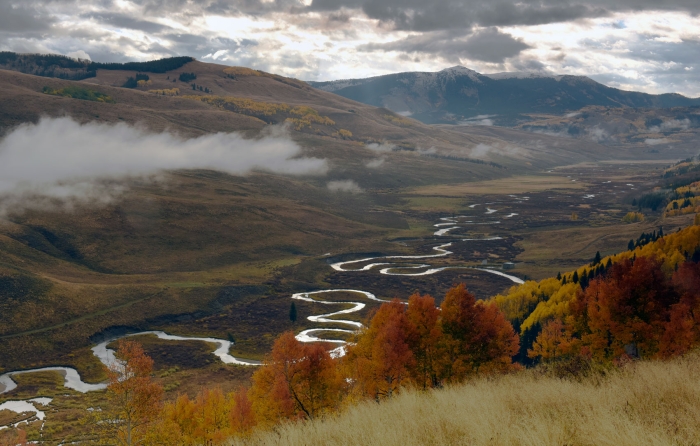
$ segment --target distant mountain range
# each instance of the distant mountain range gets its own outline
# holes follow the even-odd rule
[[[585,76],[555,75],[517,72],[484,75],[460,65],[437,72],[407,72],[361,79],[353,79],[324,82],[307,82],[312,86],[363,103],[389,109],[397,113],[431,124],[439,123],[466,124],[486,119],[507,125],[516,124],[519,115],[533,113],[560,114],[590,106],[659,108],[700,106],[700,98],[690,98],[677,94],[665,94],[657,95],[625,91],[603,85]]]

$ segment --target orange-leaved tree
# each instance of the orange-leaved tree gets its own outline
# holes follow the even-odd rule
[[[439,372],[438,368],[440,352],[439,345],[442,333],[439,323],[440,311],[435,305],[435,300],[432,296],[416,293],[409,298],[406,315],[413,328],[414,337],[411,347],[415,361],[413,376],[417,386],[424,389],[437,386],[439,382]]]
[[[104,430],[101,435],[102,439],[110,443],[128,446],[142,444],[144,439],[148,434],[149,427],[156,419],[160,412],[163,392],[162,386],[153,380],[151,376],[153,365],[152,359],[146,355],[140,344],[134,341],[121,339],[118,343],[118,347],[115,355],[117,359],[107,369],[109,380],[107,391],[109,406],[104,413],[105,419],[99,424]]]
[[[321,344],[307,344],[299,342],[291,331],[282,334],[275,342],[271,353],[263,365],[253,376],[253,385],[249,393],[257,421],[264,426],[274,425],[284,419],[311,418],[335,410],[341,401],[343,382],[336,364],[325,345]]]
[[[443,334],[441,342],[443,350],[441,371],[443,379],[449,382],[460,381],[471,374],[507,371],[513,367],[512,358],[518,351],[519,339],[513,328],[495,304],[477,302],[473,294],[469,293],[464,284],[459,284],[448,291],[441,305],[441,314],[440,323]]]
[[[247,397],[247,390],[243,388],[225,395],[219,387],[202,389],[193,400],[186,395],[181,395],[173,402],[165,403],[159,423],[159,428],[160,434],[155,444],[205,444],[209,445],[226,443],[230,437],[247,435],[255,425],[255,421],[251,408],[251,404]]]
[[[367,327],[361,330],[352,344],[347,347],[347,353],[344,359],[347,365],[356,395],[360,397],[371,398],[377,400],[384,397],[390,397],[402,387],[410,382],[415,360],[411,347],[416,336],[414,328],[406,314],[406,306],[396,298],[388,303],[382,304],[370,321]]]
[[[588,351],[595,360],[602,361],[614,360],[624,355],[636,357],[653,357],[659,353],[659,341],[668,321],[671,306],[678,302],[678,297],[662,269],[661,264],[652,258],[641,257],[634,260],[624,260],[613,266],[606,277],[593,280],[585,292],[580,292],[571,307],[582,342],[584,352]]]
[[[544,362],[552,362],[560,359],[564,359],[570,355],[575,347],[576,341],[573,337],[570,327],[557,318],[547,322],[533,344],[533,348],[528,350],[528,356],[532,359],[539,358]]]

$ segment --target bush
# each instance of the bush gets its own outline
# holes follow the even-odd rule
[[[629,212],[623,217],[622,221],[626,223],[630,223],[641,222],[645,220],[645,216],[641,213],[635,212]]]
[[[91,101],[110,103],[116,103],[110,96],[100,92],[76,86],[67,87],[59,89],[53,89],[47,86],[45,86],[42,91],[46,94]]]

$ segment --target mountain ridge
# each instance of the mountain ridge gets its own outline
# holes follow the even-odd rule
[[[306,82],[313,87],[370,105],[384,107],[402,115],[409,116],[428,124],[458,124],[467,119],[481,115],[498,115],[500,125],[514,125],[526,113],[548,113],[559,114],[578,110],[587,106],[596,105],[612,107],[657,108],[700,106],[700,98],[689,98],[676,93],[670,93],[658,95],[622,90],[607,86],[585,76],[557,75],[535,72],[513,72],[482,74],[461,65],[434,72],[406,72],[359,79],[346,79],[323,82]]]

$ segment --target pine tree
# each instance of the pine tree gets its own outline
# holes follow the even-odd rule
[[[579,281],[579,277],[577,272],[576,270],[573,274],[572,278],[572,282],[574,283],[578,283]]]
[[[557,276],[557,280],[561,281],[562,277],[560,272],[558,272]]]
[[[597,251],[594,260],[594,265],[599,264],[601,260],[601,255],[599,251]]]
[[[635,244],[634,240],[630,240],[628,244],[628,250],[633,251],[634,251],[635,247]]]
[[[290,308],[289,314],[289,318],[293,323],[296,322],[297,318],[297,310],[294,302],[292,302]]]
[[[632,202],[632,206],[637,206],[637,201],[635,197]]]
[[[582,274],[579,282],[580,282],[581,289],[584,290],[588,287],[589,283],[588,275],[585,272]]]

